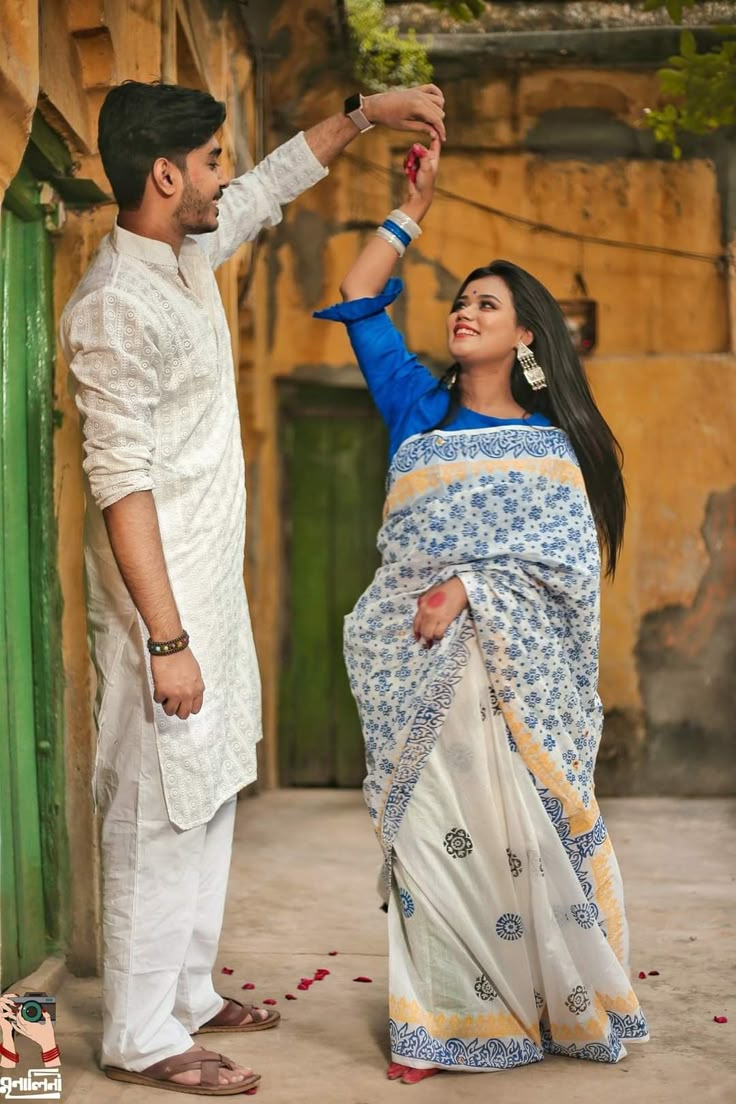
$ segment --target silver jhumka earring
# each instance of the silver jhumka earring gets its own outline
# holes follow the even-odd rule
[[[533,351],[523,342],[519,341],[517,347],[517,356],[525,377],[530,386],[534,390],[539,390],[547,387],[547,383],[546,378],[542,369],[536,361]]]

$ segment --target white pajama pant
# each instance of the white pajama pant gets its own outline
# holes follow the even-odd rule
[[[127,686],[128,703],[110,687],[114,701],[105,700],[105,723],[101,726],[95,780],[95,794],[102,821],[104,979],[102,1064],[138,1071],[192,1047],[191,1034],[220,1010],[223,1001],[213,986],[212,974],[221,930],[231,856],[236,804],[234,797],[224,803],[207,824],[188,830],[177,829],[168,821],[152,718],[142,719],[135,678]]]

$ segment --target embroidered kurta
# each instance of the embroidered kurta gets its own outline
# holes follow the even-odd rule
[[[115,228],[105,239],[62,315],[61,339],[82,424],[87,492],[85,547],[90,642],[98,677],[97,716],[99,742],[124,740],[131,728],[153,724],[168,812],[172,824],[184,830],[209,821],[221,804],[256,777],[256,744],[261,736],[260,684],[243,577],[246,502],[243,459],[230,335],[213,271],[245,241],[281,220],[281,207],[328,174],[300,133],[230,185],[220,202],[218,231],[184,240],[178,259],[168,244]],[[206,686],[202,712],[184,721],[167,717],[161,706],[125,692],[125,672],[133,667],[148,634],[116,566],[102,515],[105,507],[135,491],[153,492],[171,586]]]

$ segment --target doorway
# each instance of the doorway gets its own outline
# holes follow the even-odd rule
[[[380,561],[375,542],[381,524],[388,449],[387,432],[366,390],[289,382],[282,385],[280,404],[280,444],[282,465],[285,590],[281,638],[282,642],[279,699],[279,754],[282,785],[358,787],[365,776],[363,741],[356,707],[351,693],[342,655],[342,622],[372,578]]]
[[[61,604],[56,569],[56,528],[53,500],[53,400],[52,251],[39,198],[40,184],[25,164],[9,188],[0,217],[0,699],[0,932],[0,985],[4,986],[36,969],[60,938],[63,857],[65,853],[63,763],[63,680],[61,658]]]

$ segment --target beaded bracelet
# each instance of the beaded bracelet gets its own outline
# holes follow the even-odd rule
[[[150,655],[161,656],[173,654],[183,651],[188,647],[190,639],[188,632],[184,631],[181,635],[173,640],[162,642],[154,642],[150,637],[146,643]]]

